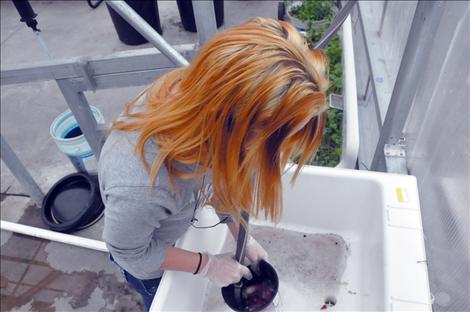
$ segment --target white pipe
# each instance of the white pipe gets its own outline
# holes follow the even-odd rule
[[[53,231],[30,226],[20,224],[6,221],[0,220],[0,229],[3,230],[21,234],[40,238],[63,243],[76,246],[95,250],[104,252],[108,252],[107,248],[104,242],[98,240],[90,239],[74,235],[66,234]]]
[[[359,131],[358,112],[357,101],[356,80],[354,54],[352,34],[351,17],[349,15],[343,24],[342,29],[343,68],[344,93],[343,98],[343,134],[342,153],[340,161],[336,167],[354,169],[358,158],[359,146]]]

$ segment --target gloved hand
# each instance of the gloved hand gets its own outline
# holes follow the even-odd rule
[[[256,264],[262,259],[266,261],[268,261],[268,254],[264,248],[250,235],[249,234],[246,246],[246,256],[251,263]]]
[[[252,275],[250,271],[247,267],[240,264],[234,259],[232,254],[229,253],[225,254],[212,255],[208,254],[209,259],[208,261],[202,270],[198,275],[202,276],[207,278],[220,287],[223,287],[233,283],[236,283],[240,281],[243,276],[248,279],[252,279]]]

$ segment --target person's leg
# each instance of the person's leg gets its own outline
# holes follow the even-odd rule
[[[125,278],[130,286],[137,292],[142,296],[145,306],[147,311],[149,311],[154,297],[158,288],[161,278],[151,279],[145,280],[141,280],[135,277],[126,271],[124,271]]]
[[[124,276],[129,285],[137,292],[140,294],[143,299],[145,306],[147,311],[149,311],[153,300],[161,280],[161,278],[151,279],[145,280],[141,280],[135,277],[120,267],[114,260],[111,254],[109,256],[110,261],[119,269]]]

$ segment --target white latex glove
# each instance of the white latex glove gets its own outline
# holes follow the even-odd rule
[[[262,259],[266,261],[268,261],[268,254],[264,248],[250,235],[249,234],[246,246],[246,256],[250,262],[250,263],[255,264],[256,264]]]
[[[202,270],[198,275],[202,276],[207,278],[220,287],[223,287],[233,283],[236,283],[240,281],[243,276],[248,279],[252,279],[252,275],[250,271],[247,267],[240,264],[234,259],[232,254],[229,253],[225,254],[212,255],[208,254],[209,259],[207,263]]]

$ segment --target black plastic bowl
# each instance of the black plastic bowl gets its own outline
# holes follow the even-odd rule
[[[268,307],[273,301],[278,292],[279,284],[279,280],[276,272],[272,266],[267,262],[262,259],[259,263],[258,274],[251,267],[250,270],[254,277],[250,280],[242,278],[241,283],[241,287],[236,284],[232,284],[222,288],[222,295],[225,302],[229,307],[235,311],[244,312],[255,312],[260,311]]]
[[[85,228],[95,223],[102,215],[104,208],[99,189],[97,177],[84,173],[75,173],[66,176],[58,181],[48,192],[43,201],[41,217],[44,223],[52,230],[60,232],[71,232]]]

